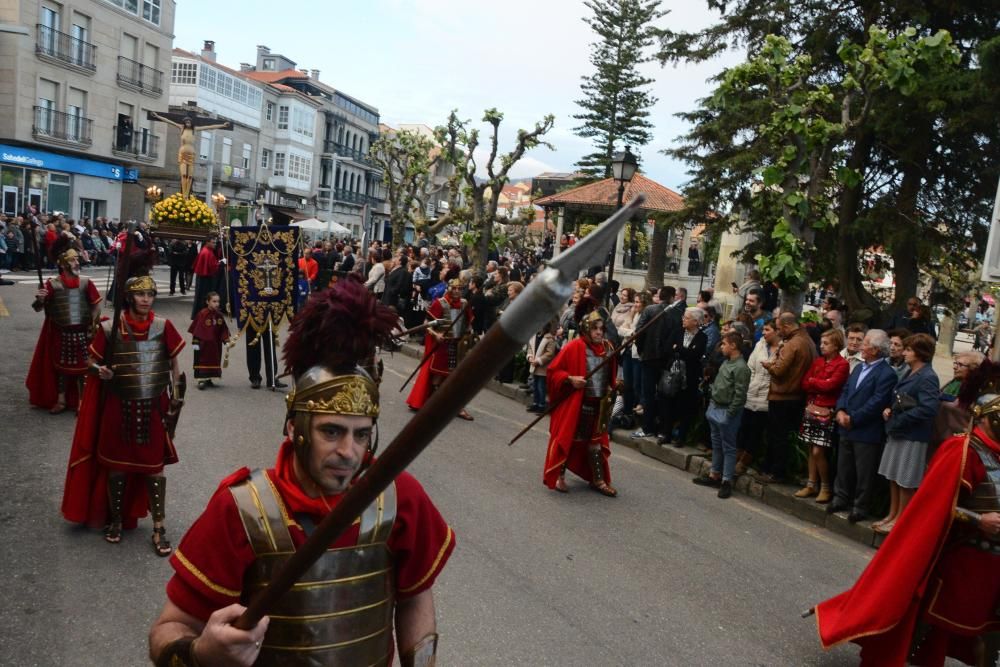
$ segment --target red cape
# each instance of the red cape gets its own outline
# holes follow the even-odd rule
[[[593,482],[586,446],[572,447],[584,394],[583,389],[574,391],[552,411],[550,423],[550,435],[542,481],[550,488],[554,488],[564,463],[570,471],[589,482]],[[551,403],[560,399],[568,389],[566,382],[569,376],[583,376],[587,375],[586,354],[586,342],[581,338],[576,338],[564,346],[547,368],[546,378],[548,395]],[[611,480],[608,462],[610,455],[609,440],[607,432],[601,434],[599,441],[601,447],[604,481],[610,484]],[[614,358],[608,365],[610,378],[615,378],[617,374],[617,362]],[[606,354],[611,352],[606,342]]]
[[[29,403],[37,408],[50,409],[55,406],[58,398],[58,385],[55,364],[60,344],[59,329],[45,317],[25,382],[29,395]],[[76,381],[68,381],[65,388],[66,394],[66,404],[68,409],[76,409],[79,399]]]
[[[219,262],[214,251],[206,245],[201,248],[192,271],[197,275],[203,277],[211,277],[215,275],[218,269]]]
[[[414,410],[419,410],[429,398],[432,386],[431,381],[431,375],[435,373],[446,376],[448,375],[448,347],[443,343],[421,368],[412,389],[406,400],[407,405]],[[443,317],[444,311],[439,299],[435,299],[427,311],[432,319],[438,319]],[[436,340],[429,334],[425,335],[424,359],[429,355],[436,345]],[[473,318],[471,309],[466,309],[466,327],[470,326]],[[452,304],[452,307],[461,307],[460,304]]]
[[[108,520],[107,501],[107,469],[97,461],[96,452],[101,418],[98,409],[102,384],[98,377],[92,376],[87,379],[82,398],[70,455],[61,510],[66,520],[96,528],[106,525]],[[123,528],[130,529],[136,527],[138,519],[144,517],[148,510],[148,500],[142,475],[128,473],[123,514]]]
[[[968,456],[968,436],[962,435],[948,439],[939,448],[919,489],[874,557],[851,589],[816,606],[816,620],[821,642],[825,649],[850,641],[862,646],[862,663],[882,666],[905,665],[914,629],[930,579],[949,534]],[[976,436],[994,450],[1000,450],[999,446],[977,429]]]

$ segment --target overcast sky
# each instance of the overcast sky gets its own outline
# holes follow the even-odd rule
[[[510,149],[517,128],[530,128],[548,112],[556,115],[555,127],[548,136],[556,151],[540,148],[529,153],[511,172],[514,177],[532,176],[543,171],[571,171],[578,158],[590,150],[588,142],[573,135],[581,75],[590,73],[589,45],[595,36],[581,19],[588,11],[581,0],[506,0],[500,4],[462,0],[369,0],[351,3],[307,0],[283,3],[243,2],[235,13],[231,3],[178,0],[174,46],[198,52],[204,39],[215,40],[218,61],[233,68],[256,61],[256,45],[263,44],[295,61],[299,68],[320,69],[322,81],[379,109],[383,123],[442,124],[454,107],[462,118],[480,118],[483,110],[494,106],[505,114],[502,148]],[[707,79],[738,58],[734,54],[698,67],[661,68],[657,62],[645,66],[654,81],[653,92],[659,99],[652,112],[654,139],[641,151],[646,175],[678,191],[687,179],[684,165],[661,155],[685,129],[674,113],[694,108],[696,100],[709,94]],[[663,0],[662,7],[671,11],[660,22],[675,29],[696,29],[710,23],[716,16],[697,0]]]

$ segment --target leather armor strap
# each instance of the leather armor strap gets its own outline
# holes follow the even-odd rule
[[[156,667],[201,667],[200,663],[196,660],[193,649],[195,637],[187,637],[173,641],[169,644],[160,655],[156,662]]]
[[[436,653],[439,637],[438,633],[433,633],[427,635],[423,638],[411,649],[405,654],[400,656],[400,660],[402,667],[434,667],[436,663]]]

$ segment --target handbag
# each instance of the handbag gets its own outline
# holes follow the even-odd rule
[[[832,413],[831,408],[817,405],[810,403],[805,407],[806,416],[815,418],[826,419],[830,417]]]
[[[917,407],[918,405],[917,399],[905,392],[896,391],[892,410],[902,412]]]
[[[667,370],[663,371],[657,384],[657,391],[662,395],[666,397],[671,397],[675,396],[686,388],[686,368],[684,363],[681,359],[676,359]]]

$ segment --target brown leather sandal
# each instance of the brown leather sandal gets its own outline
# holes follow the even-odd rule
[[[563,476],[559,476],[553,489],[561,493],[568,493],[569,491],[567,485]]]
[[[616,489],[608,484],[602,480],[596,483],[591,484],[591,487],[603,495],[610,497],[617,497],[618,493]]]
[[[63,401],[59,401],[49,410],[49,414],[55,415],[64,412],[67,408],[67,404]]]
[[[151,539],[154,552],[157,556],[164,557],[168,556],[172,553],[173,549],[170,543],[165,537],[165,527],[163,526],[153,528],[153,535]]]

